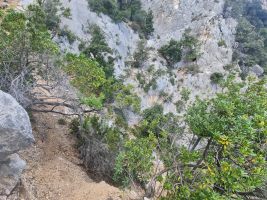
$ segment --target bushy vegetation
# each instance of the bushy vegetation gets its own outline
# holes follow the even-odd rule
[[[167,74],[168,72],[165,70],[161,69],[155,70],[153,66],[153,65],[149,67],[147,71],[148,73],[146,74],[141,72],[137,73],[136,78],[139,83],[139,87],[143,88],[146,93],[148,93],[150,89],[155,90],[156,90],[158,86],[158,81],[157,83],[158,78],[162,76]]]
[[[266,30],[267,26],[267,11],[263,9],[261,5],[261,1],[257,0],[249,1],[243,1],[239,0],[237,1],[227,1],[225,5],[225,15],[230,15],[235,18],[239,21],[237,28],[236,38],[236,42],[239,44],[237,50],[234,52],[233,59],[239,61],[239,64],[242,70],[243,77],[247,75],[250,66],[257,64],[264,68],[266,73],[267,67],[267,42],[266,44],[267,38]]]
[[[148,58],[148,48],[145,46],[146,44],[144,40],[141,40],[138,44],[137,48],[133,56],[134,61],[133,62],[133,67],[138,68],[142,67],[144,63]]]
[[[65,119],[61,118],[59,119],[58,119],[57,123],[60,125],[67,125],[67,121]]]
[[[103,99],[104,99],[103,88],[107,82],[106,77],[104,72],[96,61],[88,59],[83,55],[78,56],[70,54],[68,54],[66,58],[67,63],[64,67],[64,69],[72,78],[71,82],[85,97],[87,97],[82,99],[83,103],[85,103],[90,106],[100,108],[102,107]]]
[[[199,56],[199,43],[197,39],[192,36],[191,37],[187,31],[183,36],[183,38],[179,41],[177,41],[173,39],[170,40],[169,43],[163,46],[159,49],[159,52],[165,60],[166,60],[169,67],[174,67],[175,64],[183,60],[183,61],[188,62],[192,62],[196,61]]]
[[[66,17],[64,18],[69,18],[70,20],[71,16],[71,12],[70,8],[68,8],[64,9],[64,11],[62,12],[62,16]]]
[[[197,100],[194,105],[189,108],[186,117],[187,124],[194,137],[191,142],[190,147],[184,144],[176,145],[172,145],[176,142],[175,138],[179,136],[179,129],[173,132],[164,128],[165,121],[162,112],[162,107],[157,106],[144,112],[144,121],[141,123],[145,129],[140,129],[142,136],[127,142],[117,158],[115,173],[115,179],[127,183],[134,181],[141,183],[142,186],[146,185],[146,189],[150,196],[155,195],[153,185],[157,180],[163,185],[164,195],[160,198],[168,200],[173,199],[190,199],[194,200],[205,199],[244,199],[252,197],[265,198],[263,192],[265,185],[267,176],[266,163],[266,114],[265,110],[267,97],[266,80],[254,80],[250,79],[247,84],[233,82],[232,77],[223,83],[223,86],[228,88],[225,93],[215,95],[217,96],[209,100]],[[164,163],[165,169],[154,172],[157,165],[153,167],[154,159],[152,152],[156,153]],[[204,143],[199,147],[200,141]],[[173,120],[171,124],[175,123]]]
[[[211,73],[210,79],[212,83],[217,84],[221,83],[222,82],[224,77],[222,73],[216,72],[212,74]]]
[[[119,154],[116,160],[114,177],[114,181],[124,186],[128,186],[131,182],[131,181],[135,181],[144,186],[148,178],[152,175],[153,171],[153,165],[152,161],[154,156],[152,155],[153,151],[156,147],[156,139],[154,135],[149,135],[149,137],[144,138],[140,138],[133,140],[128,140],[126,143],[125,141],[124,148],[126,150]]]
[[[191,93],[189,89],[185,88],[182,88],[181,93],[180,91],[181,97],[181,99],[185,101],[185,102],[188,101]]]
[[[76,39],[76,38],[75,34],[71,32],[67,26],[65,26],[58,31],[58,36],[62,37],[66,37],[69,43],[72,44],[73,44]]]
[[[218,46],[221,47],[227,47],[227,46],[224,40],[220,39],[222,40],[218,41]]]
[[[78,144],[77,144],[83,158],[86,169],[94,174],[93,177],[99,180],[104,179],[109,182],[114,173],[115,163],[116,156],[118,155],[120,148],[123,144],[122,142],[126,136],[118,128],[109,126],[106,121],[97,116],[85,117],[85,119],[81,125],[78,119],[74,119],[70,127],[72,133],[77,135],[79,140]]]
[[[168,44],[167,44],[163,46],[159,49],[159,52],[167,62],[169,66],[173,66],[176,63],[181,61],[182,57],[182,53],[181,44],[180,42],[173,39],[171,39]]]
[[[51,31],[53,35],[57,33],[58,32],[60,28],[59,25],[61,20],[60,19],[61,16],[59,11],[58,9],[61,5],[60,0],[46,0],[42,1],[38,1],[39,6],[40,6],[45,14],[43,17],[47,28]]]
[[[148,13],[143,10],[142,9],[140,0],[129,0],[131,1],[125,0],[88,0],[89,5],[92,10],[98,13],[103,13],[109,16],[116,22],[125,21],[129,21],[132,23],[131,26],[142,35],[147,38],[148,37],[152,34],[154,30],[153,25],[153,14],[151,10]]]
[[[79,47],[80,51],[84,54],[89,58],[91,59],[95,59],[100,65],[103,69],[107,77],[111,77],[113,76],[114,68],[114,58],[111,56],[113,52],[112,51],[109,47],[106,41],[103,31],[97,25],[93,25],[87,28],[89,28],[88,32],[89,31],[92,37],[90,42],[89,43],[82,43]]]
[[[46,26],[46,14],[39,5],[30,5],[25,13],[20,13],[13,10],[8,10],[4,12],[0,11],[0,73],[0,89],[10,93],[24,106],[27,107],[31,103],[30,96],[30,92],[36,83],[36,79],[32,75],[33,70],[41,75],[50,71],[50,66],[45,64],[58,53],[58,47],[52,42],[50,34]],[[44,58],[43,55],[47,55]]]

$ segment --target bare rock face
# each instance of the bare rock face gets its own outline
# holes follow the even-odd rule
[[[12,96],[1,91],[0,92],[0,198],[4,199],[4,198],[10,194],[17,184],[20,176],[24,168],[26,163],[16,154],[18,151],[27,147],[34,142],[30,121],[27,113],[16,101]]]
[[[118,77],[122,74],[125,67],[125,62],[134,51],[137,43],[138,43],[139,37],[126,23],[114,23],[112,19],[105,15],[96,13],[91,11],[88,4],[87,0],[72,1],[66,0],[61,0],[62,5],[67,8],[71,8],[71,18],[62,18],[61,27],[67,26],[76,36],[84,41],[90,41],[91,37],[87,30],[90,25],[95,25],[99,26],[104,33],[106,39],[109,46],[114,52],[114,57],[116,57],[114,65],[115,69],[115,76]],[[69,44],[61,38],[58,42],[62,50],[67,50],[75,53],[79,52],[78,45],[78,41],[76,41],[72,44]]]

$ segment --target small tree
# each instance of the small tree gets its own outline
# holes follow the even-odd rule
[[[153,19],[153,14],[152,10],[149,10],[149,11],[146,16],[145,20],[145,24],[143,30],[144,33],[146,38],[147,38],[154,32]]]
[[[182,60],[186,62],[192,62],[196,61],[199,56],[199,41],[194,37],[190,35],[189,34],[187,30],[183,35],[182,39],[179,41],[177,41],[173,39],[170,40],[169,43],[163,46],[159,49],[159,52],[167,62],[169,67],[173,67],[175,63],[182,61]]]
[[[174,64],[181,61],[182,57],[182,54],[181,45],[179,41],[174,41],[176,40],[171,39],[169,43],[163,46],[159,49],[159,52],[164,58],[167,62],[170,67],[173,67]]]
[[[93,59],[94,59],[100,64],[104,71],[107,77],[112,77],[113,75],[114,69],[113,64],[114,66],[112,55],[111,57],[112,52],[111,48],[108,45],[106,41],[105,36],[103,32],[100,27],[96,25],[91,25],[93,26],[89,27],[89,31],[92,37],[90,42],[89,45],[85,44],[82,46],[84,46],[81,50],[88,58]]]
[[[41,75],[46,74],[48,78],[48,72],[51,72],[51,66],[50,64],[57,54],[59,50],[52,40],[45,23],[45,14],[41,7],[37,5],[30,5],[25,13],[20,13],[13,10],[9,10],[0,16],[0,74],[1,72],[0,81],[0,89],[1,89],[13,95],[23,106],[27,107],[32,103],[31,94],[30,95],[32,89],[36,84],[36,75],[34,78],[33,73]]]
[[[137,48],[133,56],[134,60],[133,65],[135,68],[139,68],[143,66],[144,62],[148,59],[148,48],[144,45],[146,45],[145,41],[141,40],[138,44]]]

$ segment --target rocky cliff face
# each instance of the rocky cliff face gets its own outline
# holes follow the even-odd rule
[[[181,63],[177,69],[172,71],[176,76],[176,84],[173,85],[167,80],[171,77],[161,77],[158,83],[158,91],[163,90],[167,90],[169,94],[174,94],[172,102],[175,102],[180,99],[180,94],[181,88],[188,88],[191,92],[191,98],[197,95],[203,97],[210,95],[218,89],[210,83],[210,75],[215,72],[220,72],[225,73],[222,67],[232,62],[232,46],[234,42],[234,36],[236,24],[235,19],[223,19],[223,12],[224,0],[215,1],[211,0],[201,0],[197,1],[193,0],[160,0],[156,1],[144,0],[142,1],[144,8],[153,10],[154,16],[154,25],[155,29],[154,36],[148,41],[148,45],[150,45],[156,49],[167,43],[170,39],[180,39],[185,31],[185,30],[190,29],[191,34],[195,36],[200,42],[200,51],[201,55],[195,64],[199,67],[199,72],[193,75],[184,71],[185,70],[178,70],[186,67],[186,63]],[[166,112],[176,110],[171,103],[165,106]],[[153,64],[159,68],[164,68],[165,66],[158,61]],[[222,46],[217,45],[219,41],[224,41],[226,45]],[[151,102],[143,102],[148,103],[151,107]],[[148,65],[152,64],[154,63],[149,62]],[[158,54],[155,50],[153,53]],[[176,88],[178,84],[180,88]]]
[[[152,9],[154,16],[154,26],[155,30],[152,37],[145,43],[149,49],[149,58],[142,69],[134,69],[126,65],[127,61],[132,60],[132,56],[140,39],[137,34],[124,22],[116,24],[107,16],[90,11],[86,0],[73,1],[62,0],[64,7],[71,8],[71,19],[63,18],[61,27],[66,26],[80,39],[86,41],[90,41],[90,35],[86,30],[89,25],[96,24],[104,31],[108,45],[113,49],[115,60],[115,71],[116,77],[124,76],[124,82],[132,84],[136,92],[142,100],[142,109],[150,107],[156,103],[160,103],[164,105],[165,112],[172,112],[176,113],[174,104],[181,99],[180,91],[184,88],[188,88],[191,92],[190,100],[196,96],[205,97],[215,93],[218,88],[210,83],[210,75],[215,72],[226,73],[222,67],[232,62],[232,49],[236,24],[235,20],[230,18],[226,19],[223,18],[223,12],[224,0],[210,0],[141,0],[143,7],[147,10]],[[148,70],[150,66],[154,67],[155,71],[159,70],[169,71],[164,60],[158,53],[158,49],[165,44],[171,39],[179,40],[187,29],[191,29],[190,33],[200,40],[201,57],[193,64],[198,66],[198,74],[185,73],[188,63],[179,63],[175,69],[171,70],[171,73],[165,73],[156,78],[157,85],[156,89],[145,92],[139,85],[136,75],[139,73],[143,74],[146,78],[153,76]],[[74,52],[78,52],[78,40],[71,45],[63,38],[57,40],[63,49]],[[164,104],[164,99],[159,95],[161,91],[165,91],[168,95],[172,96],[172,100]],[[219,41],[224,41],[225,45],[222,46],[218,45]],[[172,75],[174,78],[174,84],[171,84]]]
[[[4,92],[0,91],[0,199],[8,199],[7,197],[11,194],[13,190],[16,186],[19,180],[19,178],[26,164],[17,154],[18,151],[27,147],[34,141],[30,122],[29,117],[26,111],[18,104],[14,98]]]

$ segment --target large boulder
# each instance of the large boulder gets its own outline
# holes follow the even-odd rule
[[[250,68],[250,73],[253,74],[254,74],[259,77],[263,75],[264,74],[264,70],[261,66],[257,65],[254,65],[254,66]]]
[[[0,92],[0,160],[4,158],[8,155],[15,153],[20,150],[30,145],[34,140],[33,136],[30,122],[29,117],[27,113],[18,103],[12,96],[1,91]]]
[[[34,138],[32,132],[32,130],[29,117],[27,113],[18,103],[12,96],[1,91],[0,92],[0,196],[10,195],[10,194],[17,184],[20,176],[25,166],[25,162],[19,158],[19,157],[16,153],[20,150],[26,148],[34,142]]]

